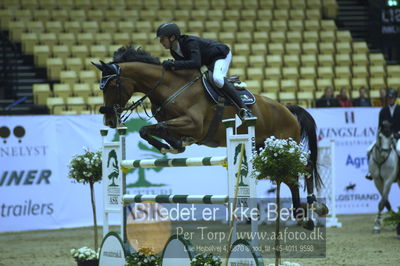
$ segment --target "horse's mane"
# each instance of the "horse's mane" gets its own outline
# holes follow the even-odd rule
[[[114,52],[113,58],[113,62],[115,63],[132,62],[140,62],[152,64],[160,65],[161,63],[158,57],[153,56],[149,53],[140,47],[135,48],[131,45],[127,45],[129,46],[124,46],[119,48],[116,52]]]

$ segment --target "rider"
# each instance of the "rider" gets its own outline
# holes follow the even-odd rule
[[[394,88],[389,88],[386,93],[386,97],[387,105],[380,110],[378,126],[379,130],[383,128],[383,122],[388,121],[391,126],[391,132],[396,140],[396,148],[397,154],[400,154],[400,140],[399,142],[400,136],[400,106],[396,102],[397,96],[397,92]],[[375,144],[374,142],[368,149],[368,155]],[[367,179],[372,180],[371,176],[368,174],[366,177]]]
[[[228,46],[219,42],[189,35],[181,35],[181,32],[179,28],[175,23],[169,22],[165,22],[158,27],[156,37],[160,38],[160,42],[166,49],[170,49],[171,54],[175,60],[166,60],[162,62],[162,66],[168,70],[191,69],[199,69],[203,65],[213,72],[213,77],[214,83],[226,93],[236,104],[240,109],[238,114],[242,117],[251,117],[252,113],[243,102],[236,92],[232,84],[223,80],[225,78],[228,71],[232,56],[232,54]]]

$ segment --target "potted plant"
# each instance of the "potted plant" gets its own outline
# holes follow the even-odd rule
[[[278,214],[276,221],[276,235],[280,235],[280,186],[282,182],[289,183],[298,184],[297,178],[308,178],[309,174],[306,167],[308,162],[309,152],[302,151],[302,145],[298,144],[292,139],[278,139],[272,136],[265,140],[264,147],[260,149],[258,154],[254,154],[253,161],[255,172],[257,179],[268,179],[276,183],[277,186],[276,197],[277,210]],[[275,265],[281,265],[281,259],[279,237],[275,238]]]
[[[398,209],[398,212],[395,212],[392,210],[387,213],[387,217],[384,218],[384,220],[385,224],[389,225],[393,225],[397,227],[396,228],[397,237],[400,241],[400,206]]]
[[[138,266],[136,265],[145,266],[156,266],[161,265],[161,258],[158,256],[151,253],[151,251],[149,255],[145,255],[149,253],[142,250],[139,251],[141,252],[134,252],[130,254],[130,255],[126,257],[126,266]]]
[[[78,266],[98,266],[98,253],[94,250],[90,248],[86,247],[81,247],[83,248],[75,249],[71,249],[71,254],[77,263]]]
[[[199,254],[195,256],[192,260],[190,265],[193,266],[206,266],[204,265],[211,266],[218,266],[222,265],[222,262],[220,258],[218,257],[213,256],[213,254],[211,253],[206,253],[204,254]]]
[[[102,160],[100,151],[92,152],[85,148],[84,149],[84,153],[79,155],[79,154],[74,155],[69,165],[70,170],[68,176],[76,181],[76,182],[85,184],[89,182],[90,189],[91,201],[93,216],[94,228],[94,240],[95,254],[98,249],[98,234],[97,229],[96,208],[94,196],[94,184],[100,181],[102,177]],[[79,262],[85,261],[85,257],[86,258],[91,258],[86,260],[97,260],[98,265],[98,257],[96,254],[96,258],[93,258],[93,250],[84,247],[76,250],[72,249],[74,250],[73,256],[80,266],[86,265]],[[78,260],[74,254],[77,254]],[[86,264],[89,265],[96,265],[94,264]]]

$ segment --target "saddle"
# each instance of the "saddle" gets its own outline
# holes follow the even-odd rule
[[[201,79],[205,90],[213,102],[217,104],[219,103],[219,99],[225,98],[224,105],[227,106],[232,106],[233,104],[225,95],[221,89],[216,86],[213,80],[213,74],[210,70],[203,73],[203,74]],[[236,89],[236,93],[240,96],[245,105],[251,105],[256,102],[255,97],[250,91],[245,88],[245,83],[240,81],[239,76],[235,75],[230,77],[225,78],[225,82],[232,83]]]

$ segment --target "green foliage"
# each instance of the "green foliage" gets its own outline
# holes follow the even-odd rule
[[[222,265],[222,262],[220,258],[218,257],[213,256],[213,254],[211,253],[207,254],[207,253],[203,254],[199,254],[195,256],[191,262],[190,266],[218,266]]]
[[[126,257],[126,266],[139,266],[137,265],[144,266],[156,266],[161,265],[161,259],[159,256],[153,255],[146,255],[139,252],[135,252]]]
[[[94,183],[100,181],[102,177],[102,164],[101,153],[100,151],[94,152],[89,151],[88,149],[84,148],[84,153],[80,155],[74,155],[69,165],[70,170],[67,176],[73,179],[80,183]]]
[[[306,166],[307,166],[309,153],[301,151],[303,147],[290,138],[288,140],[282,139],[276,139],[273,135],[264,141],[265,147],[260,149],[259,153],[253,157],[253,162],[257,179],[269,179],[273,181],[280,182],[284,181],[290,183],[298,184],[296,177],[303,178],[309,175]]]
[[[387,217],[384,218],[384,220],[385,224],[390,225],[396,225],[400,224],[400,206],[398,209],[398,212],[395,212],[392,210],[387,213]]]

